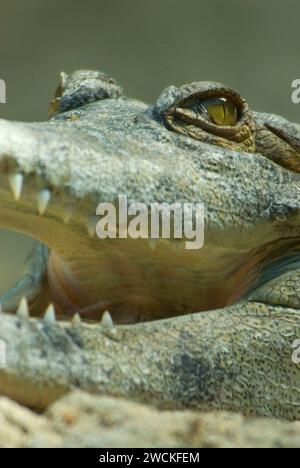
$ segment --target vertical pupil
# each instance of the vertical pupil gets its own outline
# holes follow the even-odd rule
[[[215,98],[204,101],[197,104],[197,109],[203,116],[207,118],[216,125],[223,126],[235,126],[238,120],[238,115],[236,106],[230,101],[225,98]]]

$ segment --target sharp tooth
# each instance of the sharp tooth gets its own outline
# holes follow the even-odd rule
[[[114,326],[114,324],[110,313],[108,312],[110,311],[105,311],[102,316],[101,323],[101,325],[105,328],[112,329]]]
[[[180,251],[181,247],[181,245],[182,245],[180,241],[172,240],[171,241],[171,249],[175,252],[176,252]]]
[[[17,201],[20,199],[23,187],[23,175],[19,173],[8,176],[9,177],[9,183],[15,200]]]
[[[28,319],[29,317],[29,312],[28,303],[26,297],[23,297],[20,301],[17,311],[17,316],[22,319]]]
[[[70,205],[68,205],[64,207],[63,216],[63,222],[66,224],[68,224],[74,212],[74,207]]]
[[[158,241],[158,239],[157,239],[152,238],[148,239],[148,244],[151,249],[154,250],[156,249]]]
[[[73,317],[71,323],[72,326],[80,326],[81,322],[81,318],[79,314],[77,312]]]
[[[97,216],[90,216],[92,217],[88,218],[86,224],[89,236],[92,238],[95,236],[96,232],[96,226],[99,219]]]
[[[43,319],[46,324],[51,325],[55,324],[56,322],[56,316],[55,309],[53,305],[54,304],[49,304],[49,305],[45,312],[44,319]]]
[[[43,215],[45,212],[50,201],[51,197],[51,191],[47,189],[43,189],[45,190],[41,190],[38,194],[37,200],[38,210],[39,215]]]

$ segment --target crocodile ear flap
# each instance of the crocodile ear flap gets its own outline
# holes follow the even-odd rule
[[[61,74],[61,81],[55,93],[55,96],[50,105],[49,112],[50,116],[60,113],[75,109],[90,103],[105,99],[115,99],[120,97],[124,94],[122,88],[118,86],[115,80],[100,72],[84,70],[79,70],[69,75],[63,72]]]

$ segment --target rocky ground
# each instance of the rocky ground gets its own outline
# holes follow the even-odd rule
[[[32,448],[43,447],[92,447],[96,448],[129,447],[214,447],[218,448],[225,447],[300,447],[300,422],[292,423],[256,418],[246,418],[241,415],[224,412],[203,413],[191,411],[159,411],[148,406],[114,398],[91,395],[87,393],[76,391],[64,397],[50,406],[45,414],[39,415],[4,397],[0,398],[0,448],[17,448],[28,447]]]

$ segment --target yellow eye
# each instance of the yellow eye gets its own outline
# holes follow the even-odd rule
[[[238,121],[238,110],[236,106],[232,102],[225,98],[215,98],[200,102],[201,106],[214,124],[220,126],[235,126]]]

